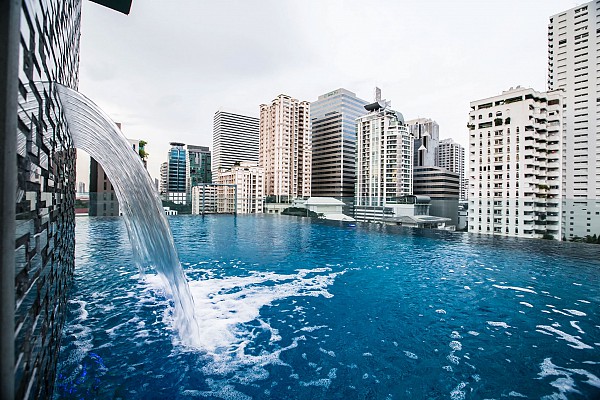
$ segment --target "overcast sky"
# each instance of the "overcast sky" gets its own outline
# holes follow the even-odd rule
[[[257,117],[260,103],[268,103],[280,93],[288,94],[300,100],[315,101],[319,95],[341,87],[352,91],[365,100],[372,100],[375,86],[382,88],[382,96],[407,118],[428,117],[440,123],[440,138],[453,138],[464,145],[468,144],[466,125],[470,101],[492,96],[517,85],[546,91],[547,43],[547,25],[549,16],[586,2],[570,0],[384,0],[355,1],[333,0],[222,0],[216,1],[182,0],[172,1],[134,0],[130,15],[126,16],[88,1],[83,2],[80,57],[80,91],[95,102],[117,122],[121,122],[123,131],[128,138],[147,140],[150,174],[157,178],[171,141],[212,147],[213,114],[221,108]],[[87,182],[89,178],[88,158],[80,156],[78,180]]]

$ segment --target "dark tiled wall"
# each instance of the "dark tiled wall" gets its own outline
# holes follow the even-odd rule
[[[15,283],[15,390],[16,398],[51,398],[63,324],[65,320],[67,296],[74,268],[74,243],[75,151],[63,117],[57,95],[51,85],[42,86],[38,82],[54,81],[76,89],[78,77],[81,0],[24,0],[22,4],[20,31],[19,100],[17,142],[18,186],[17,191],[15,253],[16,260]]]

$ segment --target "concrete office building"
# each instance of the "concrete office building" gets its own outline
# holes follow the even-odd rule
[[[113,186],[102,167],[94,158],[90,158],[90,162],[89,213],[90,216],[119,216],[119,203]]]
[[[413,194],[416,196],[427,196],[431,199],[429,214],[435,216],[450,218],[450,225],[458,225],[458,209],[459,201],[460,181],[459,174],[439,167],[424,166],[420,167],[415,166],[413,172]]]
[[[408,127],[409,131],[414,138],[414,153],[413,162],[415,166],[428,166],[432,167],[436,166],[435,162],[436,158],[435,156],[439,141],[439,125],[433,120],[426,118],[420,118],[407,121],[406,124]]]
[[[259,162],[259,119],[255,117],[247,116],[236,113],[219,110],[214,114],[213,130],[212,172],[216,180],[216,175],[220,169],[229,169],[237,162],[247,161],[250,162]]]
[[[533,238],[550,238],[561,240],[560,200],[561,184],[562,95],[561,91],[540,92],[527,88],[516,87],[504,92],[500,95],[472,102],[469,117],[469,180],[470,184],[469,203],[469,232],[487,234]]]
[[[356,207],[382,207],[397,197],[413,194],[413,137],[409,132],[402,114],[389,108],[388,104],[385,100],[376,102],[364,106],[368,113],[357,120],[357,170],[356,197],[355,201]]]
[[[439,167],[458,174],[460,183],[459,196],[459,200],[466,200],[468,197],[468,182],[465,176],[465,150],[463,146],[457,143],[452,139],[444,139],[439,142],[435,156],[436,160],[435,165]]]
[[[600,2],[592,1],[551,16],[548,28],[548,90],[563,89],[565,97],[563,113],[562,194],[562,237],[567,239],[589,235],[600,234],[600,123],[600,88],[598,84],[600,71],[596,64],[600,55],[597,37],[600,20]]]
[[[297,100],[287,95],[281,94],[274,99],[270,105],[260,104],[260,138],[259,165],[265,169],[265,192],[267,196],[272,196],[276,202],[289,202],[296,197],[306,198],[311,196],[311,162],[312,152],[311,147],[310,106],[309,102]]]
[[[168,178],[168,162],[163,162],[160,167],[160,180],[158,190],[159,188],[159,193],[162,199],[166,199],[167,190],[168,184],[167,186]]]
[[[235,213],[240,214],[263,213],[264,196],[264,169],[258,166],[257,162],[241,162],[227,170],[223,169],[219,171],[217,184],[222,185],[221,187],[224,194],[223,198],[232,199]],[[233,189],[236,189],[235,196],[230,195]],[[223,210],[231,208],[223,206]]]
[[[357,98],[355,94],[345,89],[340,88],[320,96],[310,105],[312,128],[312,178],[311,195],[318,197],[330,197],[344,201],[347,206],[353,204],[354,198],[356,166],[355,156],[356,148],[356,119],[365,114],[364,105],[368,103],[367,101]]]
[[[89,213],[90,216],[117,216],[122,215],[116,193],[113,186],[101,165],[91,156],[90,161]],[[135,139],[127,139],[130,144],[133,151],[140,156],[145,167],[147,167],[147,159],[144,148],[145,142]],[[121,130],[121,123],[116,124]]]
[[[217,185],[213,184],[200,184],[191,188],[191,193],[192,214],[196,214],[200,215],[217,213],[217,197],[218,193],[217,189]]]

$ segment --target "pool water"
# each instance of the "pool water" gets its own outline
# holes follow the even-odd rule
[[[185,347],[173,331],[171,302],[161,289],[161,282],[153,271],[140,275],[133,262],[124,224],[120,218],[77,218],[76,267],[55,386],[55,398],[192,399],[498,399],[503,398],[600,399],[600,246],[536,240],[508,239],[447,232],[413,230],[377,225],[350,225],[268,215],[263,216],[182,216],[169,218],[177,249],[194,297],[196,317],[202,333],[196,348]]]

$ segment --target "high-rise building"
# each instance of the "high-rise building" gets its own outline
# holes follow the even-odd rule
[[[255,162],[242,162],[233,166],[229,170],[224,169],[218,172],[218,183],[227,193],[226,198],[234,200],[235,213],[240,214],[263,213],[264,196],[264,169]],[[235,196],[231,196],[232,189],[235,189]]]
[[[161,198],[166,199],[168,186],[168,162],[162,162],[160,168],[160,174],[159,193],[161,196]]]
[[[360,206],[372,206],[381,207],[401,196],[412,195],[413,189],[413,137],[409,132],[402,114],[389,108],[386,101],[377,101],[364,107],[369,113],[357,119],[357,170],[356,196],[355,205]]]
[[[435,161],[436,160],[435,156],[439,140],[439,125],[433,120],[426,118],[420,118],[406,121],[409,131],[414,136],[414,154],[413,161],[415,166],[427,166],[432,167],[436,166]]]
[[[299,101],[287,95],[281,94],[268,105],[264,104],[260,105],[260,140],[259,165],[265,169],[265,195],[274,197],[276,202],[288,202],[295,198],[311,197],[311,164],[312,152],[311,147],[310,104],[306,101]]]
[[[318,97],[317,101],[311,103],[310,107],[312,127],[312,172],[311,195],[319,197],[331,197],[343,201],[347,204],[352,205],[354,198],[356,166],[355,156],[356,150],[356,119],[365,114],[364,105],[368,103],[367,101],[357,98],[355,94],[345,89],[340,88]]]
[[[189,181],[190,188],[201,183],[212,183],[211,162],[211,153],[208,147],[203,146],[187,145],[187,150],[189,161],[189,175],[190,183]]]
[[[444,139],[439,142],[436,153],[436,161],[435,165],[439,167],[458,174],[460,183],[459,196],[460,201],[468,199],[467,193],[468,189],[467,182],[465,178],[465,151],[463,146],[457,143],[452,139]]]
[[[119,216],[119,203],[113,186],[101,165],[92,157],[90,159],[90,179],[89,194],[90,198],[89,205],[89,216]]]
[[[237,162],[247,161],[250,162],[258,162],[259,158],[259,118],[247,116],[236,113],[219,110],[214,114],[213,135],[212,174],[216,177],[218,170],[231,168]]]
[[[538,92],[528,88],[516,87],[496,96],[471,102],[471,110],[469,114],[469,179],[470,185],[468,231],[476,233],[535,238],[561,238],[560,198],[561,188],[561,145],[562,91]]]
[[[89,214],[91,216],[117,216],[122,215],[116,193],[113,186],[101,165],[91,156],[90,161]],[[130,144],[133,151],[140,156],[145,167],[147,167],[147,155],[145,152],[145,146],[146,142],[142,140],[132,139],[127,139]],[[122,124],[116,123],[120,130]]]
[[[434,216],[449,218],[452,225],[458,225],[458,213],[460,182],[459,174],[440,167],[426,166],[414,166],[413,175],[413,194],[428,196],[431,202],[429,213]]]
[[[548,90],[563,89],[565,97],[563,113],[562,194],[562,237],[568,239],[575,237],[583,237],[600,233],[600,126],[597,121],[600,120],[600,70],[595,66],[600,54],[600,44],[597,39],[598,29],[600,22],[600,2],[591,1],[550,17],[548,28]]]
[[[167,185],[166,198],[167,200],[175,203],[184,205],[188,203],[188,190],[189,164],[187,154],[184,143],[170,142],[171,147],[168,153],[167,170]]]

